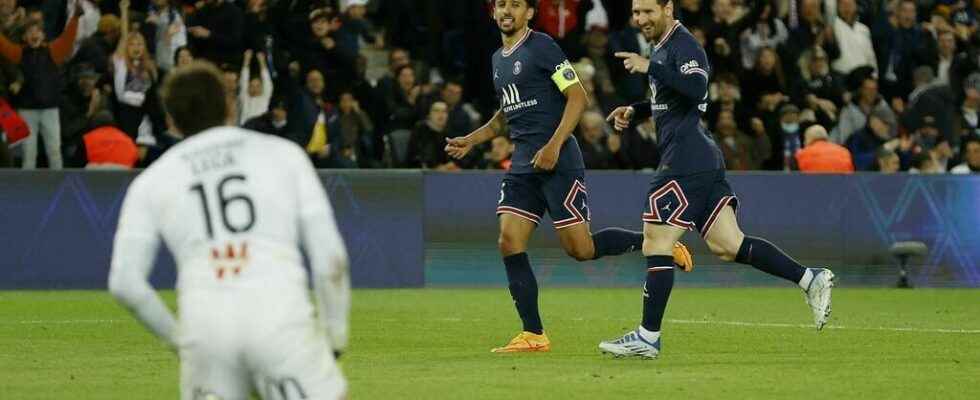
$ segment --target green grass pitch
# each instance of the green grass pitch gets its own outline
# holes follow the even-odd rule
[[[664,349],[659,360],[615,359],[597,353],[596,343],[636,327],[641,307],[639,289],[541,289],[541,310],[554,350],[545,354],[491,354],[488,349],[505,343],[520,327],[506,289],[357,290],[354,294],[351,347],[341,362],[355,399],[605,399],[650,398],[843,398],[980,399],[980,290],[924,290],[836,289],[832,325],[821,333],[810,327],[811,318],[798,289],[675,289],[664,326]],[[177,360],[104,292],[56,291],[52,292],[0,292],[0,399],[177,399]]]

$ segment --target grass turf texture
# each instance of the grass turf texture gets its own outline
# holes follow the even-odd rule
[[[675,289],[664,326],[664,350],[659,360],[617,359],[597,353],[597,341],[614,337],[636,326],[641,308],[639,289],[542,289],[540,307],[554,350],[545,354],[491,354],[488,349],[505,343],[520,328],[507,289],[427,290],[357,290],[354,295],[351,349],[341,362],[351,384],[351,398],[386,399],[439,398],[495,399],[506,398],[559,399],[634,398],[638,395],[653,398],[910,398],[977,399],[980,393],[980,290],[913,290],[835,289],[833,328],[819,333],[812,329],[810,312],[795,289]],[[0,398],[7,400],[32,399],[177,399],[177,359],[103,292],[57,292],[0,292]],[[967,332],[940,332],[936,329],[963,330]]]

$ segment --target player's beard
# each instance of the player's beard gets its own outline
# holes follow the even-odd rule
[[[524,26],[518,26],[516,18],[510,16],[506,16],[498,19],[497,24],[500,31],[504,36],[510,37],[518,33],[523,31]],[[510,21],[509,26],[503,22],[504,18],[511,18],[511,23]]]
[[[666,28],[669,18],[665,17],[659,20],[650,20],[647,25],[641,26],[641,30],[647,42],[652,43],[660,42],[659,41],[666,30]]]

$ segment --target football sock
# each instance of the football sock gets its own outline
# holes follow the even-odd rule
[[[648,271],[643,293],[643,315],[641,327],[652,332],[659,332],[661,328],[661,323],[674,281],[674,265],[672,256],[647,256],[647,263]]]
[[[803,277],[801,279],[798,284],[801,289],[807,290],[814,276],[812,269],[807,268],[804,273]]]
[[[643,232],[632,231],[620,228],[606,228],[597,232],[592,235],[595,251],[593,259],[598,259],[605,256],[619,255],[628,252],[642,249],[643,237]]]
[[[521,253],[508,256],[503,258],[509,283],[509,289],[523,324],[523,330],[537,334],[543,334],[543,329],[541,319],[539,314],[537,301],[538,295],[538,289],[535,277],[530,265],[527,253]]]
[[[807,269],[783,252],[777,247],[764,239],[749,236],[745,236],[736,256],[735,261],[738,263],[751,265],[757,269],[775,276],[781,277],[794,283],[800,284]]]
[[[660,332],[656,332],[648,330],[642,326],[638,328],[639,335],[645,340],[651,343],[655,343],[660,337]]]

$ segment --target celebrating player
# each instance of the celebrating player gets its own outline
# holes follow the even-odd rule
[[[346,382],[333,359],[347,344],[350,295],[347,253],[334,220],[332,208],[305,152],[286,140],[228,126],[230,108],[220,72],[211,64],[199,63],[177,69],[165,82],[161,97],[173,127],[186,137],[134,180],[128,190],[120,216],[109,278],[109,289],[138,319],[181,356],[181,399],[245,399],[253,389],[266,399],[300,398],[339,399],[346,395]],[[175,318],[147,282],[161,238],[174,255],[178,271],[177,283],[180,330],[176,329]],[[319,318],[315,317],[299,247],[302,241],[309,257]]]
[[[587,103],[587,95],[574,70],[556,42],[546,34],[532,31],[527,25],[535,13],[536,0],[495,0],[494,16],[502,35],[503,45],[493,56],[493,81],[501,102],[501,108],[487,124],[466,136],[449,139],[445,150],[454,158],[462,158],[476,145],[491,139],[500,132],[505,118],[515,145],[511,169],[503,180],[497,210],[500,226],[499,247],[506,270],[510,291],[523,324],[523,330],[506,345],[491,351],[496,352],[529,352],[550,350],[550,341],[544,333],[537,303],[538,287],[526,252],[528,240],[545,212],[550,214],[562,246],[571,257],[583,261],[638,250],[642,245],[643,233],[610,227],[591,235],[582,154],[572,133]],[[678,264],[687,271],[694,267],[689,253],[681,244],[671,244]]]
[[[707,106],[710,67],[703,49],[691,33],[674,18],[672,0],[633,0],[632,15],[647,41],[653,45],[649,60],[634,53],[616,53],[630,73],[648,74],[652,94],[649,101],[615,109],[609,117],[618,131],[626,128],[633,118],[654,118],[657,127],[658,147],[662,156],[661,163],[645,200],[643,253],[647,258],[648,273],[644,287],[642,325],[615,341],[601,342],[598,347],[604,352],[620,356],[657,357],[661,347],[660,337],[661,323],[674,280],[674,267],[671,255],[672,244],[687,230],[698,230],[712,252],[724,260],[746,264],[799,285],[805,291],[805,299],[811,308],[817,329],[821,329],[829,319],[834,275],[829,269],[803,267],[767,240],[744,235],[737,224],[735,211],[739,203],[725,177],[725,167],[720,150],[699,121]]]

